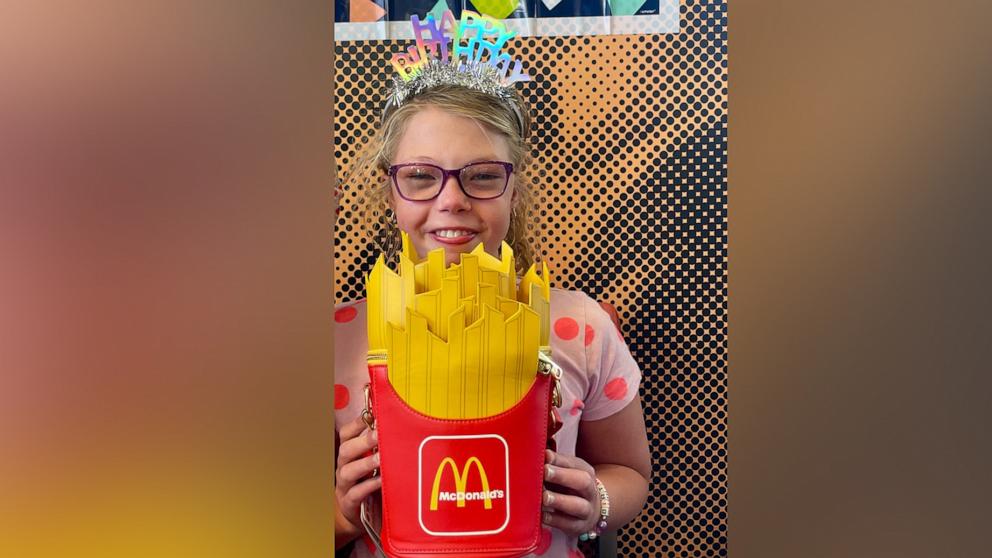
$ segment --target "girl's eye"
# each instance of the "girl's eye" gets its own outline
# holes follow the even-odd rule
[[[500,166],[486,163],[482,163],[471,166],[463,172],[463,176],[467,176],[468,181],[482,184],[496,182],[500,182],[504,181],[506,177],[506,170]]]
[[[428,169],[416,168],[409,168],[402,171],[400,175],[401,179],[406,180],[424,181],[437,179],[436,173]]]

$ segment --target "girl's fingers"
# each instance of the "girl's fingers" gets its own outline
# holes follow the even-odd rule
[[[578,495],[590,498],[597,493],[594,472],[580,468],[573,468],[549,463],[545,465],[545,481],[568,489]]]
[[[339,431],[342,442],[351,438],[354,438],[367,428],[366,424],[360,416],[355,419],[343,425]]]
[[[342,435],[342,442],[339,447],[338,452],[338,468],[364,456],[377,446],[377,430],[366,430],[349,439],[345,439]]]
[[[365,500],[368,496],[381,489],[382,481],[380,476],[367,479],[353,486],[347,491],[338,489],[336,492],[338,503],[342,513],[349,522],[356,526],[360,526],[360,521],[359,514],[361,502]]]
[[[366,480],[351,487],[352,488],[339,496],[339,501],[343,509],[352,510],[357,509],[363,500],[381,488],[382,482],[382,476],[377,476]]]
[[[548,525],[562,530],[572,535],[579,535],[587,532],[596,521],[594,500],[599,498],[595,483],[595,472],[591,465],[580,458],[562,455],[548,450],[546,456],[545,474],[546,488],[543,494],[542,506],[544,522]]]
[[[569,535],[576,536],[588,532],[587,521],[580,520],[570,516],[551,511],[546,511],[542,513],[542,522],[547,526],[559,529]]]
[[[569,494],[565,494],[549,490],[544,490],[543,509],[547,511],[557,512],[566,515],[584,522],[588,522],[592,516],[593,506],[589,500],[580,496]]]
[[[576,469],[582,470],[588,472],[591,476],[595,477],[595,470],[589,463],[579,457],[560,454],[551,450],[546,450],[546,463],[552,465],[565,468]]]
[[[358,512],[360,504],[370,495],[381,489],[381,476],[371,477],[372,472],[379,466],[379,453],[373,451],[378,443],[376,430],[369,429],[360,416],[343,425],[338,433],[340,442],[337,449],[337,465],[335,473],[335,495],[343,515],[355,525],[359,524]]]
[[[364,478],[369,476],[379,465],[379,454],[376,452],[366,457],[349,462],[338,467],[336,476],[337,484],[346,490],[352,485]]]

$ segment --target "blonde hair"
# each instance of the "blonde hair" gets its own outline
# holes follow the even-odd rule
[[[535,194],[534,179],[530,172],[531,154],[526,138],[529,133],[530,122],[529,113],[521,96],[515,90],[513,101],[524,118],[523,131],[514,110],[487,94],[461,86],[442,85],[423,92],[391,111],[379,128],[362,149],[356,158],[343,181],[345,188],[357,192],[360,207],[359,216],[361,230],[370,237],[389,263],[395,263],[400,247],[399,231],[389,203],[391,184],[387,171],[393,160],[400,139],[413,115],[427,107],[433,107],[454,115],[466,117],[501,135],[506,140],[514,167],[516,197],[512,207],[506,241],[512,248],[519,271],[526,270],[535,260],[529,237],[532,228],[528,216]]]

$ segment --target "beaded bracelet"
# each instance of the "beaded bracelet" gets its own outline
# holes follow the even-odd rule
[[[596,487],[600,497],[600,517],[593,530],[580,535],[579,539],[583,541],[595,539],[605,531],[607,527],[610,510],[610,501],[608,492],[602,482],[597,478],[595,478]]]

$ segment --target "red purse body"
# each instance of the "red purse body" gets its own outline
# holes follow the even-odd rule
[[[474,419],[441,419],[425,415],[409,407],[389,384],[386,364],[370,364],[370,406],[378,436],[382,482],[380,549],[389,558],[467,558],[471,557],[514,558],[535,551],[541,537],[541,513],[544,467],[544,451],[559,422],[554,407],[560,404],[559,372],[538,374],[526,395],[512,407],[497,415]],[[377,537],[366,521],[371,536]]]

